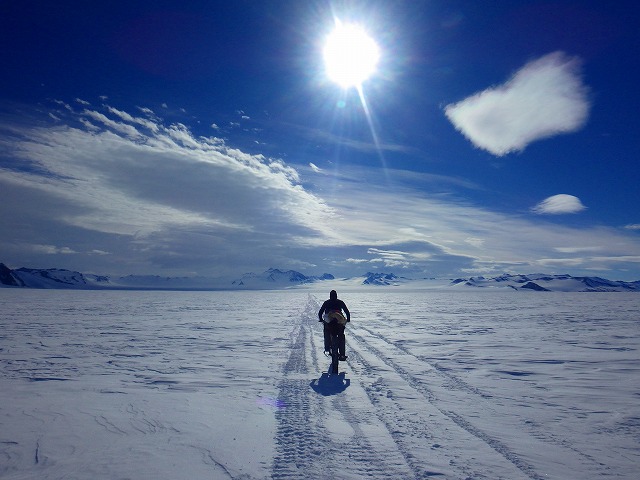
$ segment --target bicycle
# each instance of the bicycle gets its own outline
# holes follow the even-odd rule
[[[332,331],[330,337],[331,339],[330,348],[331,364],[329,372],[337,375],[339,371],[339,348],[338,350],[339,340],[338,335],[336,331]]]
[[[330,344],[329,355],[328,355],[331,359],[331,363],[329,371],[330,374],[339,374],[340,348],[340,330],[341,329],[337,328],[339,324],[334,320],[327,325],[330,327],[329,338],[330,336]]]

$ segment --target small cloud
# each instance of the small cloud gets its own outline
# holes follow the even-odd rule
[[[80,104],[83,105],[87,106],[90,105],[90,102],[84,100],[79,98],[76,98],[75,101]]]
[[[484,149],[497,156],[502,156],[508,153],[524,150],[527,145],[537,140],[580,129],[586,121],[590,104],[587,97],[588,89],[582,82],[579,73],[580,60],[576,57],[570,57],[562,52],[554,52],[529,63],[516,72],[512,78],[502,85],[484,90],[455,104],[451,104],[445,107],[445,114],[457,129],[471,141],[476,147]]]
[[[351,258],[347,258],[346,261],[347,263],[351,263],[356,264],[367,263],[371,261],[367,259],[359,259]]]
[[[481,248],[484,246],[485,240],[481,238],[470,237],[465,239],[466,243],[477,248]]]
[[[220,127],[215,123],[212,123],[211,126],[211,128],[215,130],[219,130]]]
[[[78,253],[70,248],[65,246],[63,247],[59,247],[52,245],[32,245],[33,250],[38,253],[54,255],[55,254],[73,254]]]
[[[578,198],[574,196],[565,194],[559,194],[547,198],[531,209],[533,212],[539,214],[559,214],[578,213],[586,208]]]
[[[557,247],[553,249],[561,253],[576,253],[591,252],[600,251],[602,247]]]
[[[137,107],[137,109],[147,116],[149,118],[155,121],[159,121],[160,120],[156,115],[154,111],[147,107]]]
[[[373,263],[377,262],[382,263],[387,267],[398,267],[407,268],[410,264],[408,257],[412,255],[407,252],[395,250],[386,250],[375,248],[369,248],[367,252],[369,254],[378,256],[378,258],[372,259],[371,262]]]
[[[317,173],[323,172],[322,171],[322,169],[317,166],[313,163],[310,162],[309,165],[312,170]]]
[[[640,224],[630,224],[628,225],[627,225],[623,228],[630,230],[640,230]]]

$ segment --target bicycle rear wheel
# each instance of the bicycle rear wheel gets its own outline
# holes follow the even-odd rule
[[[338,336],[335,334],[331,334],[331,364],[330,373],[334,374],[338,374],[339,359],[338,344]]]

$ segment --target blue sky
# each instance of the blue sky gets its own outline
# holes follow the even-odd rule
[[[0,2],[0,60],[4,73],[0,78],[0,225],[0,260],[13,267],[60,267],[89,273],[230,276],[275,267],[347,277],[374,270],[418,278],[543,272],[594,275],[623,280],[640,280],[640,146],[637,117],[640,106],[640,8],[632,1],[435,1],[389,2],[214,1],[58,2],[18,0]],[[380,57],[375,72],[357,87],[343,88],[327,76],[322,48],[337,23],[360,26],[378,44]]]

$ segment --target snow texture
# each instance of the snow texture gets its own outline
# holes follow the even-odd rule
[[[328,292],[311,290],[212,292],[91,291],[0,289],[0,479],[298,479],[433,478],[456,479],[634,479],[640,462],[639,333],[637,317],[640,297],[633,293],[576,294],[572,293],[519,294],[484,289],[435,291],[362,288],[338,292],[353,314],[347,329],[347,362],[340,362],[341,374],[328,376],[329,359],[324,357],[317,311]]]

